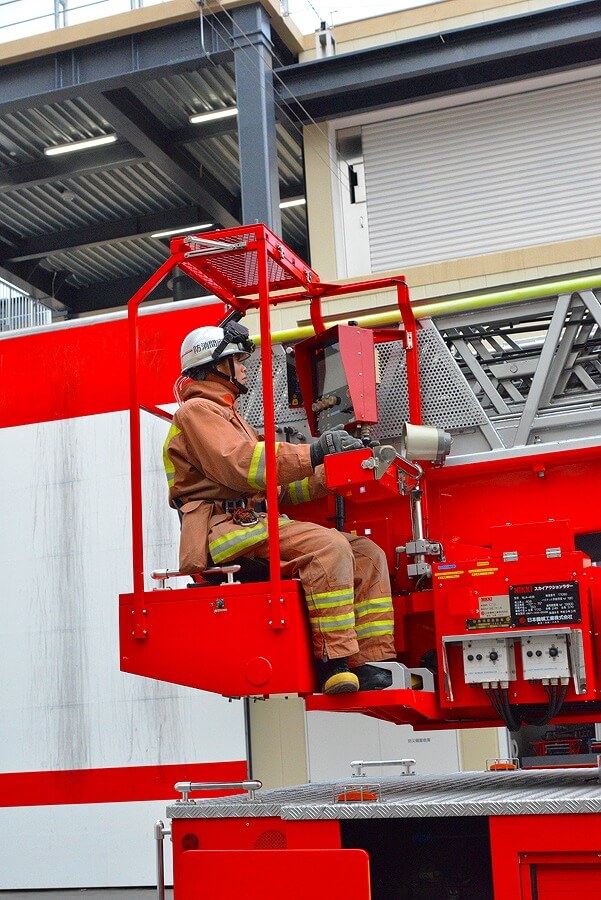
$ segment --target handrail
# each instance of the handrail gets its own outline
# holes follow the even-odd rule
[[[601,275],[590,275],[562,281],[544,282],[507,290],[451,299],[435,299],[412,306],[413,315],[419,319],[472,311],[560,295],[601,288]],[[381,326],[398,323],[401,319],[400,311],[394,310],[370,314],[354,318],[358,325],[362,327]],[[273,344],[278,344],[297,341],[313,336],[315,331],[312,325],[307,325],[272,333],[271,338]],[[373,291],[381,290],[388,286],[393,287],[392,279],[380,279],[364,284],[370,284]],[[336,296],[352,294],[354,285],[336,285],[341,289],[336,292]],[[328,327],[344,323],[348,320],[347,316],[328,323]],[[260,345],[260,336],[251,336],[254,342]]]
[[[404,768],[404,775],[411,775],[416,773],[411,771],[411,768],[416,765],[416,760],[411,758],[404,759],[382,760],[354,760],[350,764],[353,777],[363,777],[363,769],[369,767],[394,766],[400,766]]]
[[[138,307],[147,297],[181,261],[180,256],[171,255],[132,297],[128,303],[128,340],[130,395],[130,463],[132,502],[132,546],[133,590],[136,595],[140,595],[144,589],[144,573],[142,499],[141,427],[141,403],[139,379],[139,338]]]
[[[176,791],[182,794],[182,798],[180,802],[188,802],[189,798],[188,795],[192,792],[208,791],[239,790],[248,791],[248,800],[254,800],[256,791],[262,789],[262,782],[259,780],[246,780],[237,782],[177,782],[174,787]]]

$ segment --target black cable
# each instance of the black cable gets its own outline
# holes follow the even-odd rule
[[[560,711],[564,703],[568,688],[567,683],[561,686],[555,710],[553,715],[556,716]]]
[[[526,724],[541,727],[547,725],[557,714],[563,704],[567,690],[567,685],[562,686],[561,693],[556,685],[545,687],[548,698],[547,712],[540,718],[529,718],[524,712],[523,719]]]
[[[486,695],[490,702],[493,709],[499,718],[503,720],[507,725],[504,714],[500,707],[498,700],[492,688],[486,688],[485,691]]]
[[[507,724],[510,731],[518,731],[520,728],[522,723],[520,714],[516,708],[512,706],[509,700],[508,689],[504,689],[500,693],[500,703],[503,710],[505,711]]]

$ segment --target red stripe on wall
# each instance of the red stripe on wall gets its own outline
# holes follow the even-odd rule
[[[223,781],[239,781],[247,778],[247,766],[245,761],[237,760],[217,763],[185,763],[173,765],[128,767],[13,773],[0,774],[0,806],[8,807],[25,806],[41,806],[179,799],[180,795],[175,792],[174,784],[179,781],[204,782]],[[195,794],[203,797],[220,796],[232,791]]]
[[[126,318],[70,328],[57,328],[30,335],[18,336],[0,340],[0,369],[3,387],[0,393],[0,428],[118,411],[129,408],[128,341]],[[142,316],[139,321],[142,403],[150,405],[173,403],[173,385],[180,371],[179,353],[182,340],[191,330],[205,324],[216,324],[223,316],[223,304],[184,309]]]

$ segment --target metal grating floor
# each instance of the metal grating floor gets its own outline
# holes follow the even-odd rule
[[[601,814],[601,784],[597,768],[555,771],[471,772],[446,775],[352,778],[335,782],[312,784],[278,790],[259,792],[254,802],[236,797],[176,804],[167,808],[167,815],[171,818],[257,817],[275,815],[287,820],[333,819],[409,818],[561,814],[576,813]],[[345,785],[359,786],[363,783],[381,785],[381,798],[378,802],[340,803],[333,800]]]

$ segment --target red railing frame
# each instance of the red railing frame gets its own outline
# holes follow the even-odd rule
[[[139,322],[138,307],[181,261],[181,255],[171,255],[132,297],[128,303],[128,329],[130,421],[130,461],[132,516],[132,539],[133,591],[137,597],[144,592],[144,554],[143,531],[142,478],[141,443],[141,406],[139,370]]]
[[[262,345],[265,350],[262,360],[262,381],[264,404],[264,426],[266,469],[267,522],[270,548],[270,599],[279,604],[281,586],[278,495],[270,306],[292,301],[309,301],[312,321],[317,334],[326,330],[320,302],[325,298],[395,287],[405,335],[410,419],[414,424],[421,424],[420,382],[417,349],[416,321],[411,307],[407,285],[403,277],[377,279],[346,284],[331,284],[320,282],[318,277],[264,225],[247,226],[255,232],[255,240],[247,242],[246,250],[257,252],[258,280],[258,295],[251,297],[234,294],[207,272],[199,272],[188,258],[187,247],[182,238],[173,239],[171,246],[171,255],[132,297],[128,304],[130,449],[133,593],[142,600],[144,591],[144,557],[140,413],[142,409],[168,420],[171,416],[152,404],[142,404],[140,387],[139,346],[139,306],[162,281],[178,266],[198,283],[215,292],[219,300],[243,312],[251,308],[258,308]],[[297,281],[299,290],[271,292],[269,280],[269,255],[282,262]],[[285,627],[280,609],[272,609],[269,613],[271,628]],[[215,232],[213,236],[217,238],[227,232]]]

